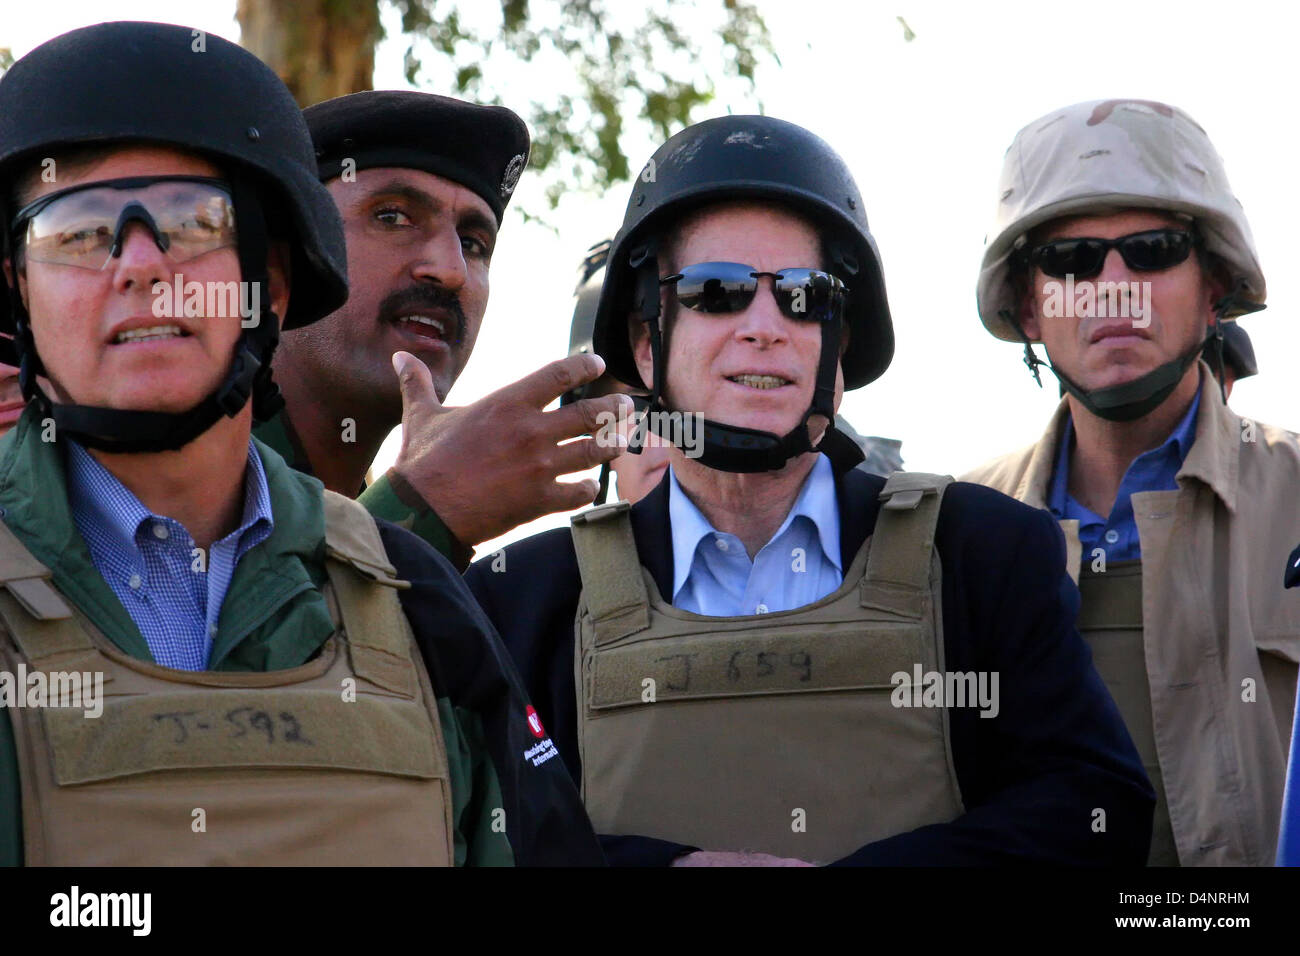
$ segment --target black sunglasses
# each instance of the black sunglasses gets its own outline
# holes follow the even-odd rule
[[[1060,279],[1072,275],[1076,278],[1090,278],[1100,273],[1111,248],[1118,249],[1123,260],[1131,270],[1146,272],[1168,269],[1186,260],[1194,248],[1200,244],[1200,237],[1195,232],[1173,228],[1161,228],[1136,233],[1113,239],[1091,238],[1065,238],[1042,243],[1022,253],[1023,262],[1037,266],[1048,276]]]
[[[772,277],[774,295],[782,314],[794,320],[814,322],[828,321],[842,309],[847,290],[843,282],[835,276],[820,270],[805,268],[785,268],[775,273],[760,271],[751,266],[732,262],[706,262],[685,267],[681,272],[661,279],[660,285],[674,285],[677,299],[681,305],[694,311],[711,314],[737,313],[746,309],[754,299],[760,277]]]

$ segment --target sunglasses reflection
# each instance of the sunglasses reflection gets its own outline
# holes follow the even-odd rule
[[[842,310],[846,287],[838,277],[817,269],[798,267],[783,268],[777,272],[760,271],[749,265],[729,262],[704,262],[687,266],[678,273],[661,279],[659,284],[674,287],[677,300],[684,308],[707,314],[732,314],[747,310],[757,293],[760,279],[772,279],[772,292],[782,313],[789,318],[801,321],[826,321]]]

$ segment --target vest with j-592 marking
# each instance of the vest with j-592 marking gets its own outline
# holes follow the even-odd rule
[[[131,657],[108,641],[81,609],[69,604],[51,582],[51,574],[6,527],[0,527],[0,671],[40,673],[51,683],[70,671],[102,678],[102,714],[75,707],[10,708],[21,778],[24,852],[28,865],[315,864],[452,864],[453,858],[452,804],[447,755],[433,689],[396,592],[409,584],[396,578],[372,518],[357,503],[325,491],[327,600],[336,629],[315,658],[295,668],[268,672],[180,671]]]

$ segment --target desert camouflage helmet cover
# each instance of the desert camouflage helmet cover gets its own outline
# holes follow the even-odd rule
[[[1251,232],[1241,205],[1232,192],[1222,162],[1204,130],[1184,112],[1166,104],[1137,100],[1109,100],[1080,103],[1049,113],[1020,130],[1004,157],[994,226],[988,237],[977,288],[978,309],[984,325],[995,337],[1015,343],[1021,340],[998,312],[1015,309],[1008,257],[1031,229],[1056,218],[1107,209],[1145,207],[1189,215],[1196,221],[1207,250],[1225,263],[1241,299],[1263,305],[1267,293]]]

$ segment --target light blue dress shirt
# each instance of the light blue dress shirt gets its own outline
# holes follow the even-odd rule
[[[1073,422],[1068,416],[1060,445],[1047,501],[1049,510],[1059,519],[1075,519],[1079,521],[1079,537],[1085,565],[1097,547],[1102,549],[1108,561],[1140,560],[1141,554],[1139,535],[1130,495],[1136,492],[1178,489],[1176,476],[1195,440],[1195,429],[1200,398],[1198,393],[1184,416],[1163,444],[1134,458],[1125,473],[1109,516],[1105,520],[1068,493],[1069,458],[1073,436]]]
[[[245,482],[243,516],[239,528],[212,545],[207,555],[196,561],[193,537],[177,520],[151,513],[132,492],[78,443],[68,440],[67,468],[69,501],[73,519],[87,545],[94,565],[138,627],[157,664],[175,669],[205,670],[221,610],[237,561],[272,534],[273,523],[268,485],[260,458],[250,440]]]
[[[813,603],[838,588],[843,580],[840,555],[840,524],[833,471],[829,459],[820,454],[782,525],[751,561],[739,537],[717,531],[683,491],[670,467],[669,511],[673,551],[673,607],[703,615],[729,617],[788,610]]]

